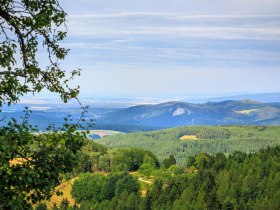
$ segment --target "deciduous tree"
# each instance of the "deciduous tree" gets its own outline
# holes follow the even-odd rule
[[[76,97],[79,92],[79,88],[70,88],[68,84],[69,79],[71,79],[75,76],[80,74],[80,70],[74,70],[70,73],[69,78],[66,78],[66,72],[60,68],[59,61],[65,58],[69,50],[60,46],[58,43],[66,37],[65,24],[66,14],[59,4],[58,0],[0,0],[0,62],[0,105],[5,102],[9,104],[18,101],[20,96],[29,92],[39,92],[46,87],[49,91],[59,93],[63,101],[67,102],[68,99]],[[38,51],[45,54],[45,60],[49,60],[45,66],[38,61]]]
[[[17,103],[22,95],[29,93],[35,93],[46,89],[52,92],[58,93],[63,101],[66,102],[72,98],[76,98],[79,92],[79,87],[72,88],[68,85],[68,81],[81,74],[79,69],[71,71],[69,75],[60,66],[60,60],[64,59],[69,50],[60,46],[59,42],[65,38],[66,34],[66,30],[65,23],[66,13],[60,6],[58,0],[0,0],[0,112],[3,104],[8,104]],[[30,112],[27,110],[22,122],[18,122],[14,119],[6,123],[6,125],[0,128],[0,209],[28,209],[31,205],[43,199],[47,199],[51,194],[53,189],[62,179],[62,174],[71,171],[75,164],[76,154],[81,147],[85,136],[80,133],[75,132],[79,126],[79,122],[72,122],[67,118],[64,126],[59,131],[53,127],[48,128],[50,132],[43,134],[33,134],[39,132],[28,124],[28,120]],[[38,53],[44,56],[44,64],[39,62],[38,57]]]

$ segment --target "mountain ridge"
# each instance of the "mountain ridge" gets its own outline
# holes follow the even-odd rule
[[[229,100],[249,100],[256,101],[264,103],[279,102],[280,102],[280,92],[276,92],[272,93],[262,93],[248,94],[244,94],[227,96],[213,97],[205,99],[197,100],[197,101],[195,100],[194,102],[198,102],[202,103],[209,102],[217,102]]]
[[[249,100],[243,100],[239,101],[233,100],[226,100],[228,101],[216,102],[210,102],[199,104],[177,101],[173,101],[152,105],[140,105],[134,106],[114,112],[108,113],[99,120],[96,124],[117,124],[150,126],[171,127],[186,125],[217,125],[240,124],[261,124],[273,119],[273,124],[280,125],[279,115],[280,117],[280,103],[265,103]]]

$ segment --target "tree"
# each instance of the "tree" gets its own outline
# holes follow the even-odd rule
[[[66,72],[60,68],[59,60],[64,59],[69,50],[59,46],[58,42],[64,39],[66,35],[66,31],[61,30],[65,22],[66,14],[60,6],[57,0],[0,0],[0,25],[1,35],[0,58],[0,105],[5,102],[10,104],[18,101],[20,96],[29,92],[39,92],[46,87],[49,91],[59,93],[63,101],[67,102],[68,99],[75,98],[79,92],[79,87],[71,89],[68,85],[68,81],[77,75],[80,75],[80,70],[73,70],[70,74],[70,78],[66,78]],[[37,52],[44,49],[47,54],[48,63],[45,67],[37,61]],[[20,58],[15,57],[19,54]]]
[[[144,175],[146,176],[150,176],[152,172],[156,169],[156,161],[151,157],[147,154],[144,157],[143,163],[140,167],[138,171]]]
[[[71,192],[71,195],[75,198],[77,202],[88,201],[96,202],[100,202],[106,199],[107,199],[107,194],[108,178],[105,176],[98,174],[93,174],[88,173],[84,174],[81,174],[78,179],[74,181]]]
[[[145,201],[145,209],[152,209],[152,207],[153,203],[157,201],[157,200],[161,195],[163,191],[163,181],[160,179],[156,179],[151,187],[151,188],[148,189],[147,195]]]
[[[66,37],[65,22],[66,14],[60,6],[58,0],[0,0],[0,111],[3,104],[8,104],[17,103],[22,95],[29,93],[35,93],[46,89],[51,92],[58,93],[63,101],[66,102],[72,98],[77,98],[79,91],[79,87],[72,88],[68,85],[68,81],[76,76],[80,76],[80,69],[71,71],[68,78],[65,70],[61,70],[59,61],[64,59],[69,50],[59,46],[59,42]],[[67,116],[64,126],[59,129],[51,126],[46,129],[50,132],[43,134],[33,134],[39,131],[33,128],[28,122],[30,111],[25,110],[25,116],[20,124],[14,119],[10,120],[6,125],[0,128],[0,209],[29,209],[33,203],[37,203],[41,200],[46,199],[51,196],[53,188],[63,179],[63,173],[70,172],[74,166],[76,161],[76,154],[82,146],[85,134],[75,132],[80,126],[80,122],[83,121],[83,112],[81,118],[76,122],[72,122]],[[38,61],[38,52],[43,54],[48,62],[44,65]]]
[[[0,209],[9,209],[12,207],[18,207],[18,209],[29,209],[32,203],[36,203],[50,197],[55,186],[59,184],[63,178],[63,174],[71,171],[76,164],[77,151],[82,147],[84,140],[83,141],[84,136],[76,131],[75,125],[65,128],[63,132],[55,130],[51,132],[42,134],[34,134],[34,132],[39,132],[29,125],[27,119],[24,119],[23,124],[19,124],[14,120],[8,123],[8,125],[0,128],[0,139],[1,143],[0,150],[0,192]]]
[[[147,154],[156,167],[160,166],[157,158],[152,152],[145,150],[137,148],[122,148],[124,149],[114,150],[112,154],[113,155],[112,162],[112,170],[115,171],[125,171],[123,170],[130,171],[134,171],[136,170],[143,164],[144,158]]]
[[[129,174],[126,174],[126,175],[122,177],[116,182],[115,189],[115,196],[120,196],[125,190],[126,192],[127,190],[128,194],[133,193],[139,193],[140,187],[140,185],[136,178]]]
[[[36,205],[36,210],[47,210],[47,205],[44,203],[39,203],[37,207]]]
[[[67,210],[69,205],[69,200],[68,202],[67,198],[65,198],[61,201],[60,208],[62,210]]]
[[[170,155],[169,158],[165,158],[162,163],[162,165],[164,168],[168,168],[172,165],[176,165],[176,160],[174,156],[172,155]]]

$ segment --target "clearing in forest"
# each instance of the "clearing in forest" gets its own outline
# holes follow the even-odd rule
[[[181,141],[190,140],[198,140],[197,136],[195,135],[185,135],[181,137],[180,138]]]
[[[75,204],[75,200],[72,198],[71,193],[72,185],[75,179],[76,178],[74,178],[62,183],[55,188],[55,191],[61,191],[63,194],[59,196],[54,193],[48,202],[46,203],[48,208],[51,209],[55,203],[59,207],[61,203],[64,198],[68,200],[69,201],[69,205],[72,206]]]

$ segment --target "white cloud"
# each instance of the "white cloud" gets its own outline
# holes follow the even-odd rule
[[[92,36],[96,38],[114,38],[117,40],[132,40],[131,36],[146,36],[159,38],[170,37],[183,37],[187,38],[191,37],[206,38],[231,39],[280,39],[280,16],[278,15],[259,14],[259,15],[254,14],[232,15],[188,15],[180,14],[136,12],[136,13],[103,14],[87,15],[80,15],[70,16],[69,21],[69,34],[73,36]]]
[[[174,0],[170,1],[170,0],[113,0],[79,0],[78,4],[77,1],[61,0],[62,6],[70,13],[78,14],[91,13],[95,13],[99,12],[102,13],[109,12],[113,13],[120,12],[156,12],[165,12],[198,13],[223,14],[230,14],[236,12],[260,12],[279,13],[280,4],[279,0],[265,0],[267,1],[259,0],[236,0],[232,1],[218,0]]]
[[[280,91],[277,79],[280,75],[280,15],[276,12],[279,5],[276,1],[244,0],[229,1],[219,0],[209,2],[205,0],[187,1],[178,0],[170,1],[164,0],[160,2],[156,0],[133,1],[121,0],[88,1],[82,0],[88,3],[83,6],[83,12],[70,13],[68,20],[69,36],[64,45],[72,49],[67,66],[78,66],[85,70],[82,80],[82,91],[98,94],[120,94],[145,95],[161,93],[206,93],[233,92]]]

